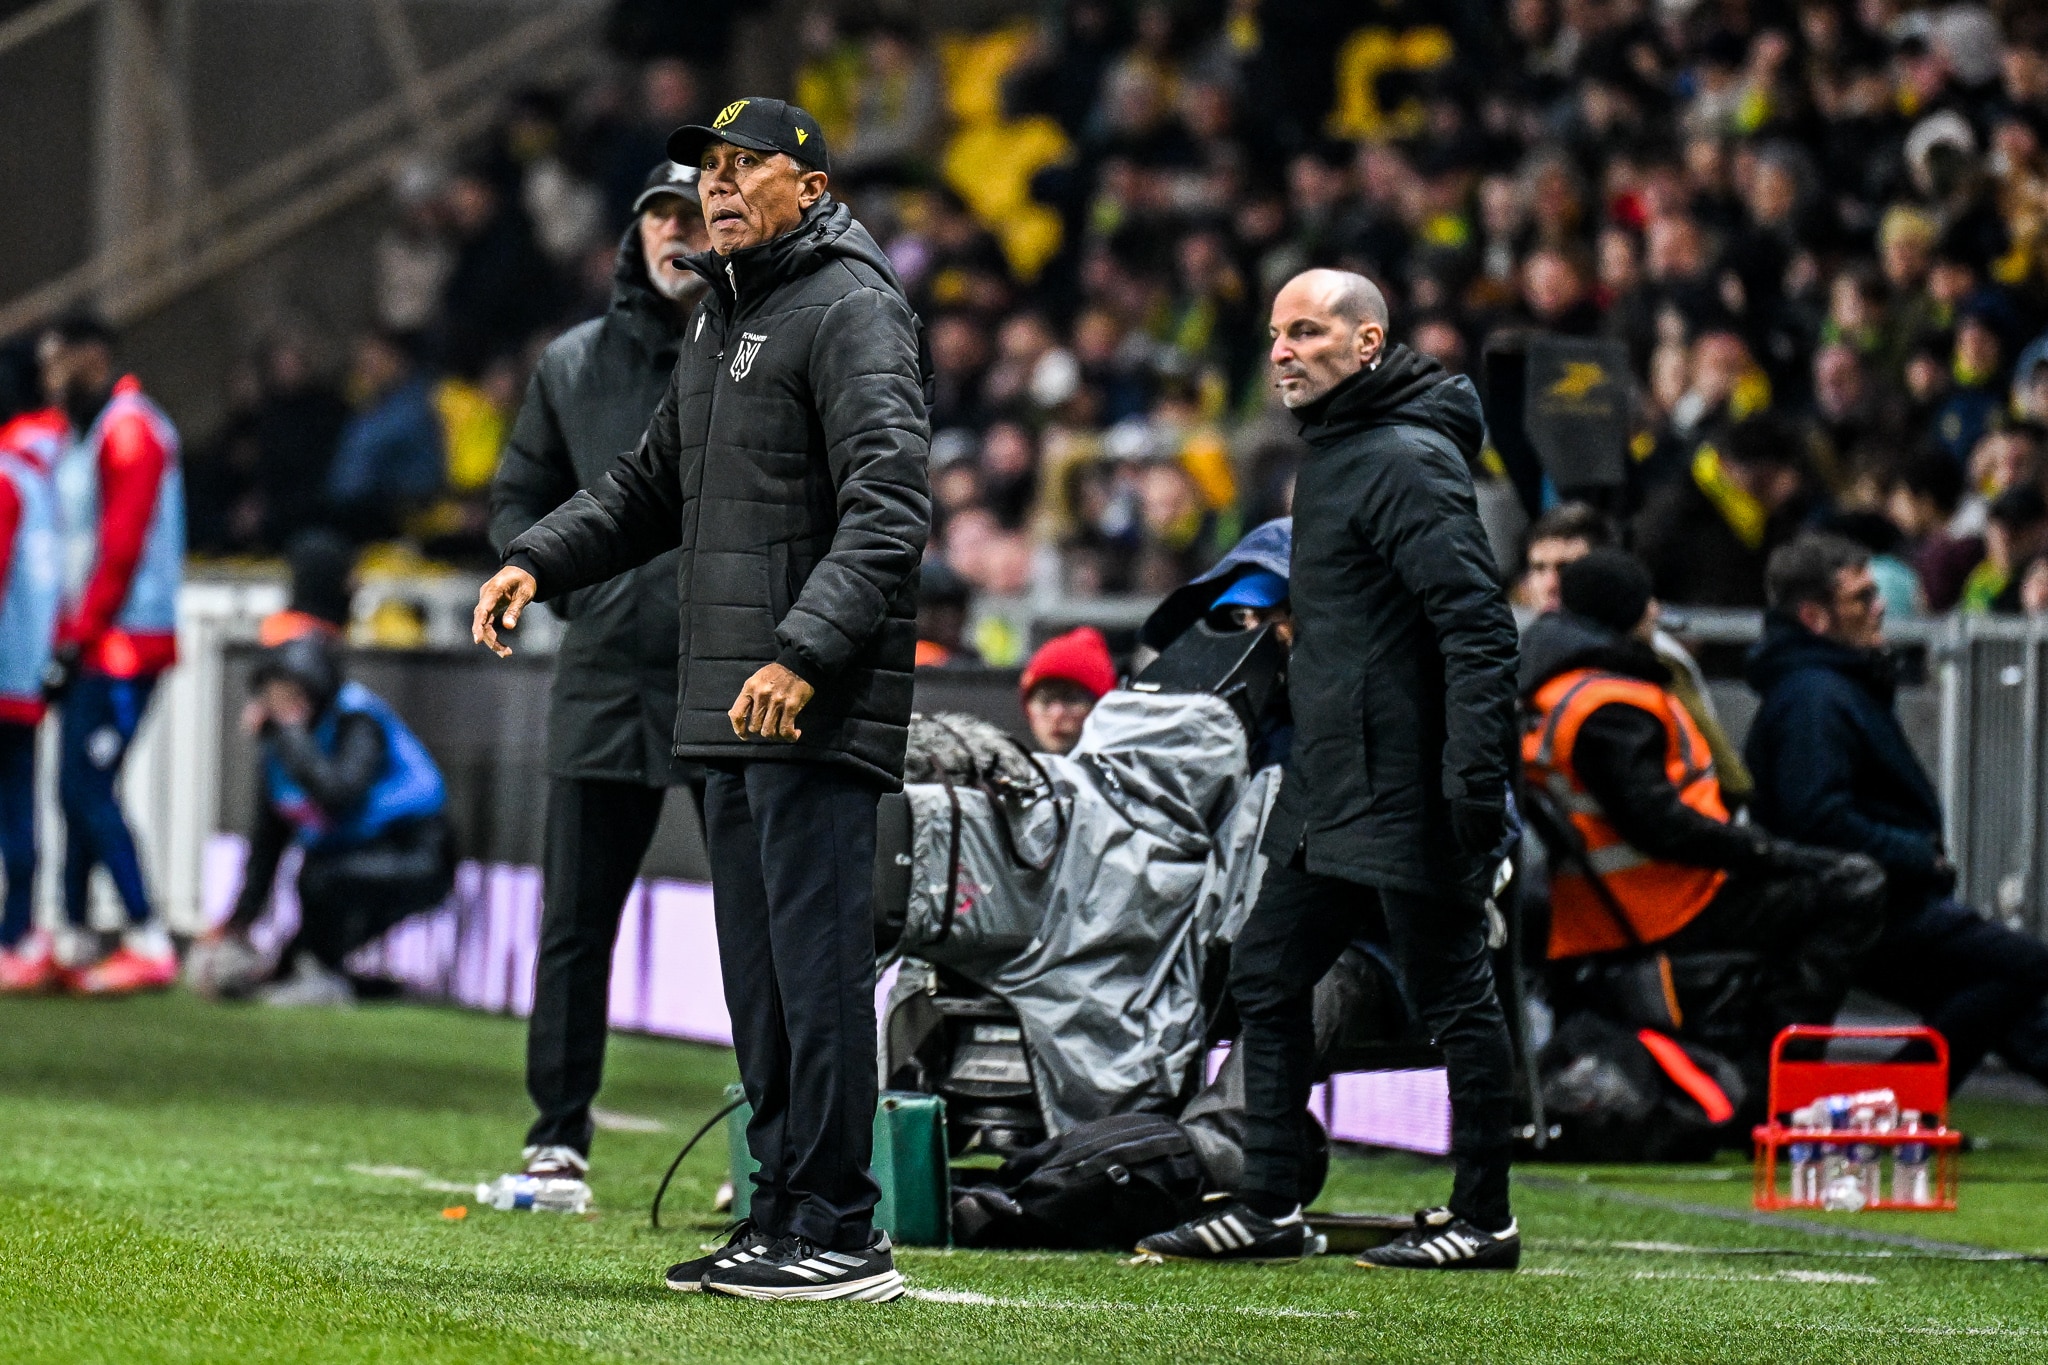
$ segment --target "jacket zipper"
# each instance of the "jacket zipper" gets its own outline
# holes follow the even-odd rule
[[[708,470],[710,436],[715,427],[716,402],[721,386],[727,340],[738,311],[737,281],[733,261],[725,261],[725,272],[734,296],[730,308],[721,300],[722,327],[718,350],[714,356],[714,367],[705,423],[700,441],[700,454],[697,478],[698,487],[688,543],[694,546],[699,536],[705,494],[704,481]],[[687,650],[679,660],[679,725],[681,721],[680,695],[687,692],[687,681],[690,659]],[[684,601],[681,606],[687,611],[690,604]],[[709,292],[716,298],[715,288]]]

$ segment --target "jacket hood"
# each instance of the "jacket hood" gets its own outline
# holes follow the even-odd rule
[[[1806,668],[1823,668],[1842,674],[1890,706],[1896,687],[1894,663],[1889,651],[1858,649],[1812,632],[1795,619],[1775,610],[1766,614],[1764,638],[1750,651],[1745,678],[1756,692],[1763,695],[1791,674]]]
[[[1480,399],[1469,378],[1450,375],[1440,363],[1401,344],[1394,344],[1378,365],[1353,375],[1322,398],[1298,411],[1304,438],[1314,445],[1330,444],[1368,429],[1390,425],[1415,425],[1437,431],[1451,440],[1469,461],[1476,458],[1484,443],[1485,425]]]
[[[1292,549],[1292,518],[1276,518],[1254,528],[1209,569],[1166,597],[1140,627],[1139,642],[1161,650],[1198,620],[1231,581],[1247,572],[1264,571],[1286,578],[1290,576]]]
[[[1561,610],[1539,616],[1522,639],[1518,686],[1523,697],[1530,697],[1553,678],[1579,668],[1595,668],[1667,686],[1671,674],[1650,646],[1581,616]]]
[[[612,318],[624,320],[632,333],[652,351],[672,349],[683,331],[685,311],[660,294],[649,277],[640,240],[637,215],[622,235],[614,263],[612,293],[608,313]]]
[[[749,291],[805,275],[833,260],[847,260],[867,265],[885,278],[899,294],[905,292],[885,252],[845,205],[828,192],[805,213],[795,228],[769,241],[722,258],[714,250],[687,257],[687,263],[730,303],[735,280],[742,281]]]

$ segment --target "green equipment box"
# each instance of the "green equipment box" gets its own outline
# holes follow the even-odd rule
[[[899,1245],[950,1246],[950,1177],[945,1132],[944,1101],[939,1097],[915,1092],[885,1091],[880,1095],[874,1123],[873,1173],[881,1191],[874,1221]],[[753,1111],[743,1101],[726,1118],[733,1192],[732,1217],[747,1217],[757,1166],[748,1151],[745,1132]],[[728,1100],[741,1098],[742,1090],[736,1083],[726,1090]]]

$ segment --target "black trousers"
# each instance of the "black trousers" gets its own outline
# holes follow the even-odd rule
[[[1973,908],[1950,899],[1929,899],[1916,906],[1897,907],[1857,975],[1858,985],[1914,1011],[1949,1042],[1951,1087],[1959,1086],[1989,1051],[1997,1051],[2013,1068],[2048,1084],[2048,944],[1979,915]]]
[[[346,957],[410,915],[433,908],[446,898],[453,886],[455,866],[452,834],[444,817],[435,816],[395,826],[367,844],[341,851],[307,853],[296,881],[302,919],[296,936],[279,961],[286,967],[300,949],[309,952],[328,969],[339,972]]]
[[[762,1234],[801,1236],[826,1249],[858,1250],[868,1242],[878,1189],[869,1170],[877,1092],[873,895],[878,789],[846,768],[802,762],[761,761],[710,768],[706,778],[705,811],[722,973],[742,1081],[752,1112],[747,1143],[758,1165],[750,1214]]]
[[[1732,876],[1703,911],[1656,947],[1672,952],[1752,951],[1761,955],[1761,974],[1749,1015],[1748,1040],[1736,1062],[1762,1102],[1767,1082],[1769,1045],[1787,1024],[1830,1024],[1841,1009],[1860,959],[1877,939],[1883,923],[1882,881],[1846,885],[1811,876]]]
[[[543,862],[543,912],[537,960],[534,1004],[527,1039],[527,1090],[539,1113],[526,1138],[532,1146],[567,1145],[587,1155],[594,1131],[589,1109],[601,1086],[608,1029],[610,978],[615,942],[625,902],[659,822],[667,789],[633,782],[556,777],[550,783]]]
[[[1302,1113],[1310,1095],[1313,1060],[1312,1000],[1315,985],[1355,937],[1382,929],[1420,1016],[1445,1055],[1452,1108],[1452,1151],[1456,1170],[1450,1208],[1489,1231],[1509,1220],[1508,1178],[1513,1124],[1513,1061],[1509,1035],[1496,991],[1479,907],[1310,874],[1297,854],[1294,862],[1269,864],[1260,895],[1232,952],[1231,989],[1241,1020],[1248,1111],[1244,1187],[1247,1192],[1291,1203],[1299,1199]]]

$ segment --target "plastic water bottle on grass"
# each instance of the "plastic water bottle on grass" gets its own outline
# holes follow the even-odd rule
[[[524,1210],[581,1214],[587,1210],[592,1196],[588,1185],[580,1180],[509,1173],[498,1177],[494,1182],[479,1182],[476,1192],[477,1200],[486,1206],[503,1211]]]
[[[1828,1211],[1859,1211],[1869,1202],[1861,1167],[1851,1156],[1851,1147],[1839,1141],[1822,1144],[1820,1204]],[[1827,1126],[1831,1133],[1843,1133],[1849,1128],[1850,1108],[1846,1096],[1829,1096],[1825,1102]]]

